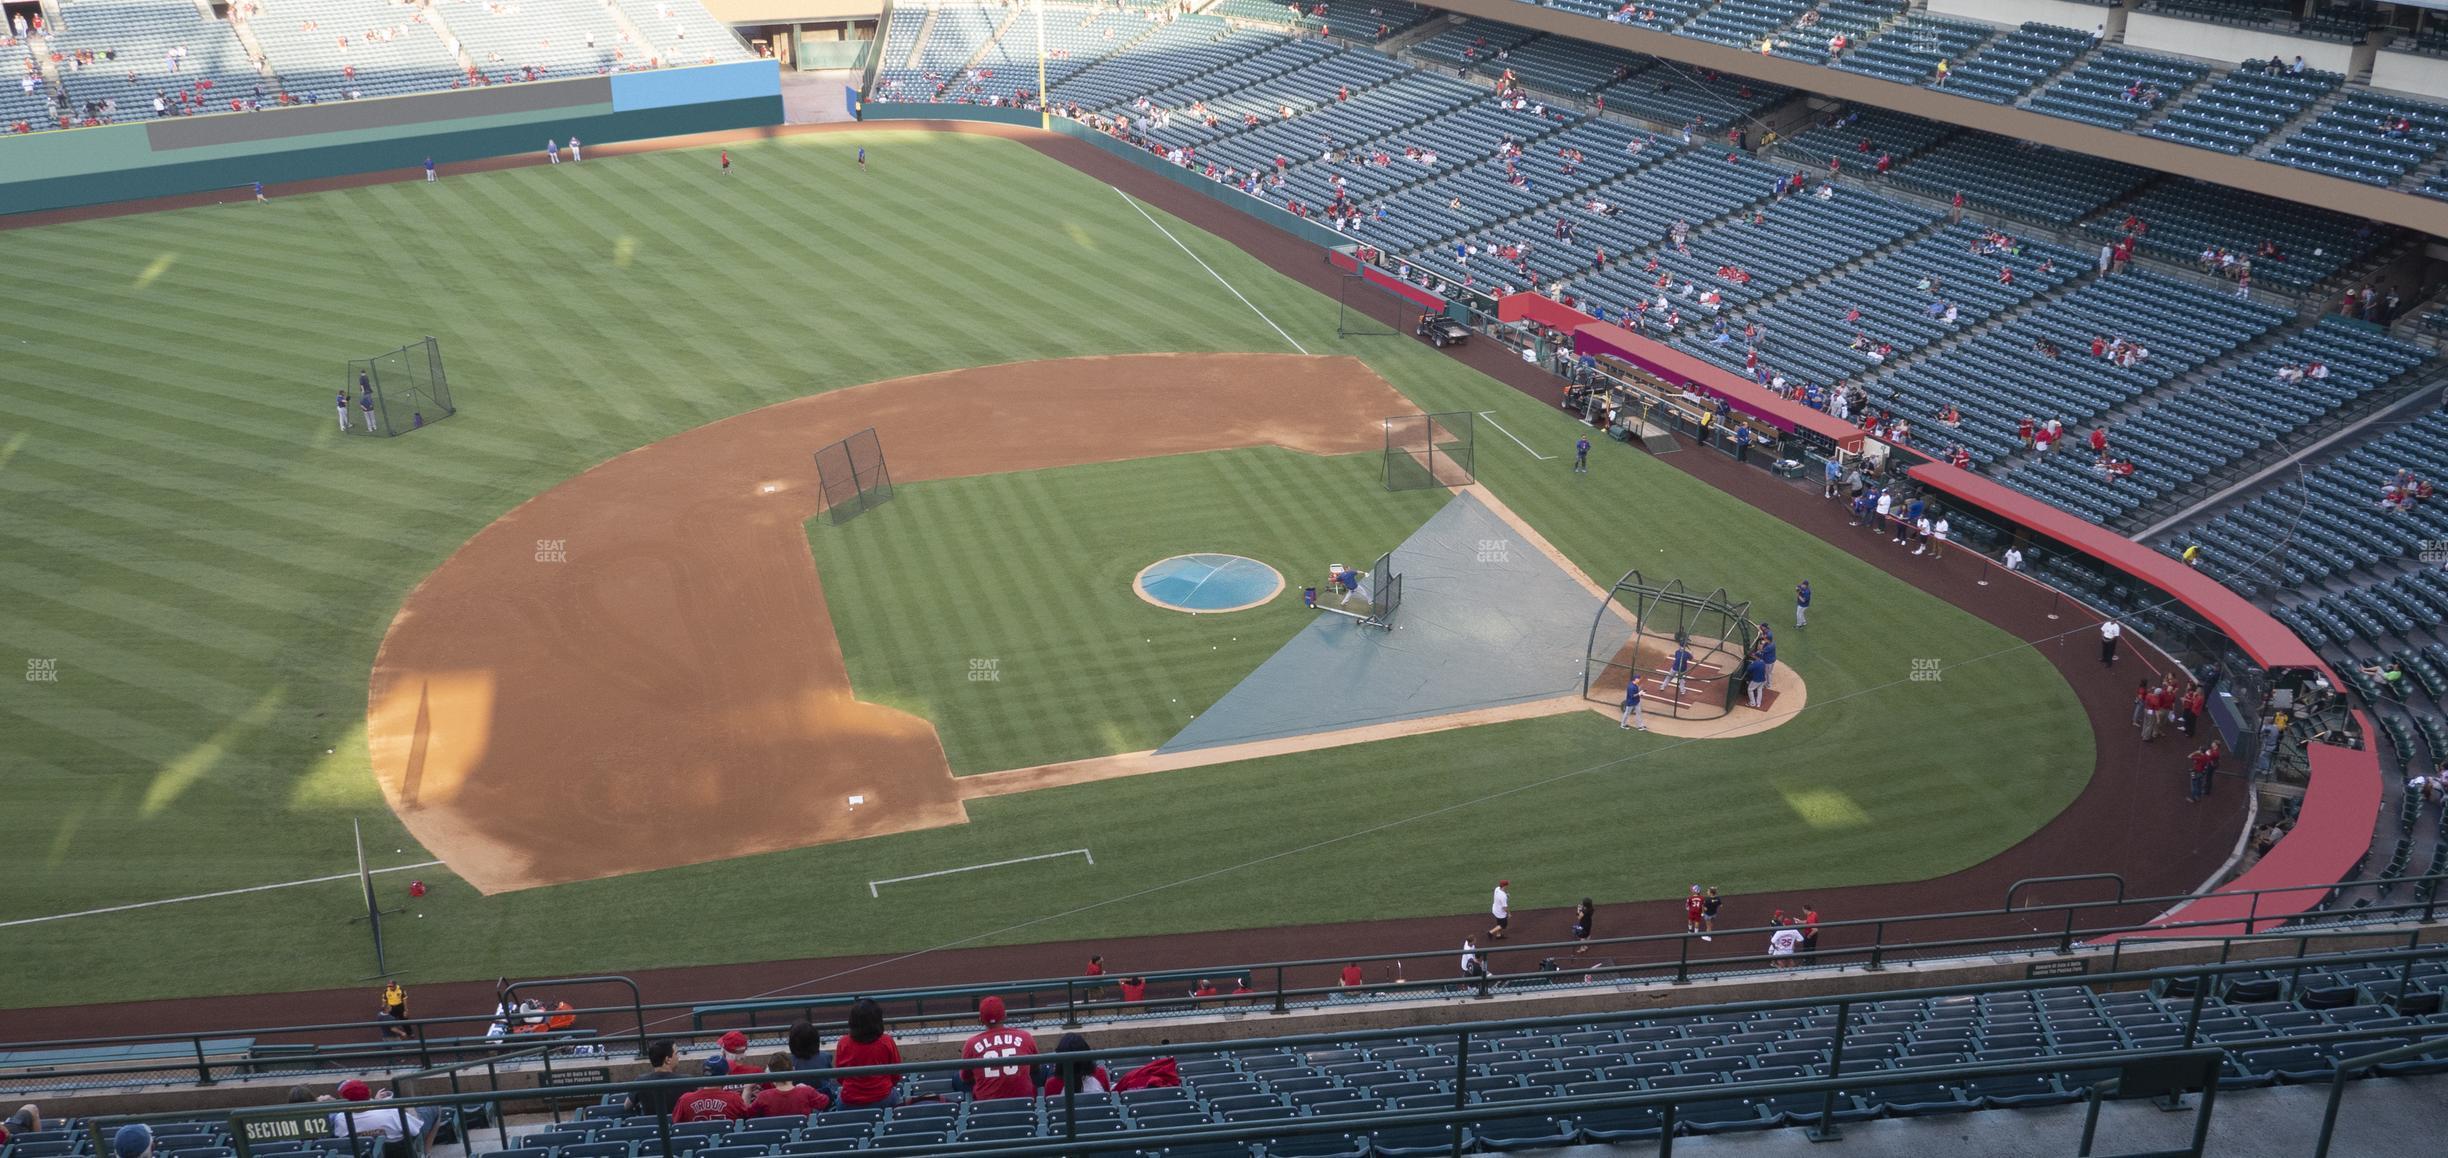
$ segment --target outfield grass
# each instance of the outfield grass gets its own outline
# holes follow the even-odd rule
[[[1298,592],[1328,561],[1389,551],[1450,497],[1443,491],[1386,492],[1380,482],[1381,455],[1318,457],[1272,447],[902,485],[887,513],[835,526],[821,517],[810,524],[810,538],[857,694],[934,720],[955,773],[992,771],[1157,747],[1310,622]],[[1240,554],[1271,565],[1285,578],[1286,590],[1265,606],[1231,614],[1194,616],[1148,604],[1132,590],[1137,571],[1160,558],[1204,551]],[[994,680],[973,679],[974,661],[991,661]]]
[[[322,875],[348,868],[347,820],[363,819],[378,865],[424,859],[381,803],[362,747],[367,669],[401,595],[477,529],[529,496],[611,456],[754,406],[861,381],[1013,359],[1166,350],[1284,350],[1274,330],[1096,182],[1006,141],[881,131],[734,146],[735,175],[717,178],[709,150],[608,159],[9,233],[13,290],[0,335],[0,653],[57,663],[57,683],[10,679],[0,697],[0,810],[18,837],[0,848],[0,921]],[[641,968],[657,965],[1476,910],[1489,874],[1510,874],[1521,906],[1658,897],[1702,877],[1731,890],[1869,883],[1951,872],[2004,849],[2064,806],[2087,779],[2091,739],[2069,688],[2005,636],[1629,449],[1603,444],[1587,477],[1481,432],[1479,475],[1590,575],[1640,564],[1774,606],[1804,573],[1820,592],[1810,634],[1787,633],[1783,655],[1811,680],[1812,710],[1776,732],[1623,762],[1664,742],[1624,736],[1593,715],[1540,721],[980,802],[968,826],[483,899],[447,874],[391,944],[410,981]],[[346,886],[318,887],[9,928],[0,1005],[345,985],[366,971]],[[1333,304],[1177,219],[1172,231],[1311,352],[1355,352],[1426,409],[1488,410],[1512,433],[1559,454],[1574,429],[1549,409],[1403,338],[1336,339]],[[428,430],[381,442],[338,437],[328,407],[342,363],[430,333],[441,338],[463,414]],[[865,880],[1081,845],[1097,849],[1097,867],[1047,865],[869,902]],[[860,654],[938,647],[898,618],[843,629]],[[1144,528],[1094,549],[1119,571],[1169,552]],[[1585,774],[1388,830],[1383,823],[1577,769]],[[947,740],[991,750],[999,724],[945,721]],[[1964,662],[1937,684],[1904,682],[1912,659]],[[1214,871],[1203,885],[1097,906],[1099,900]],[[914,486],[873,533],[928,501]]]

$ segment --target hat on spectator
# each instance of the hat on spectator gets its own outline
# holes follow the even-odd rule
[[[744,1053],[748,1047],[748,1040],[744,1033],[735,1030],[724,1033],[718,1040],[718,1046],[723,1052],[731,1054]]]
[[[149,1126],[141,1123],[131,1123],[120,1128],[114,1136],[113,1149],[118,1158],[142,1158],[151,1153],[153,1146],[153,1133]]]
[[[1000,997],[989,995],[980,1002],[978,1010],[978,1018],[981,1023],[989,1025],[999,1025],[1006,1019],[1006,1009],[1004,1001]]]
[[[372,1091],[364,1082],[354,1079],[343,1081],[336,1089],[337,1097],[347,1101],[364,1101],[372,1099]]]

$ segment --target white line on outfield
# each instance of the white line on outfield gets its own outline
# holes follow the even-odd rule
[[[1492,412],[1478,412],[1480,417],[1486,420],[1489,424],[1539,460],[1550,460],[1557,456],[1548,456],[1534,450],[1516,436],[1496,422]]]
[[[1083,856],[1091,867],[1094,863],[1090,850],[1083,848],[1015,858],[1005,860],[886,879],[869,881],[871,898],[880,897],[879,885],[889,883],[900,883],[1023,863],[1060,858],[1076,855]]]
[[[324,883],[356,879],[358,873],[351,872],[327,876],[184,896],[46,916],[0,921],[0,929],[98,915]],[[375,875],[441,866],[443,861],[432,860],[424,862],[369,870]]]
[[[1114,187],[1118,195],[1188,255],[1246,306],[1250,308],[1300,354],[1306,355],[1307,351],[1281,327],[1183,243],[1126,193]]]

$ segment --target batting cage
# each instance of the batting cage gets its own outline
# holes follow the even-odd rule
[[[1726,716],[1742,698],[1745,666],[1757,633],[1746,602],[1733,601],[1722,587],[1703,595],[1687,589],[1678,578],[1655,583],[1634,568],[1615,584],[1593,618],[1583,679],[1583,698],[1608,705],[1622,704],[1628,681],[1639,679],[1646,712],[1681,719],[1705,720]],[[1681,673],[1674,670],[1677,650],[1688,652],[1689,661]],[[1622,628],[1627,617],[1632,628],[1628,638]]]
[[[1310,608],[1359,621],[1362,625],[1391,631],[1393,618],[1402,601],[1402,575],[1396,571],[1392,553],[1388,552],[1379,557],[1371,567],[1355,571],[1338,564],[1329,566],[1326,591],[1323,595],[1315,588],[1306,589],[1304,596]],[[1355,609],[1351,603],[1353,596],[1365,597],[1365,611]]]
[[[1475,415],[1469,411],[1395,416],[1383,420],[1385,439],[1383,478],[1387,491],[1466,486],[1474,483]]]
[[[877,431],[872,426],[814,452],[824,509],[837,525],[892,498],[892,485]]]
[[[413,430],[456,413],[436,337],[426,336],[421,341],[372,358],[348,361],[342,391],[351,397],[351,433],[391,437]]]

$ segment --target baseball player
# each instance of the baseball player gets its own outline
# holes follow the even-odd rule
[[[1346,605],[1355,593],[1364,573],[1354,569],[1347,568],[1335,574],[1335,582],[1342,590],[1340,602]]]
[[[365,429],[370,433],[377,431],[376,403],[373,393],[369,390],[361,395],[359,404],[361,409]]]
[[[434,183],[437,179],[436,163],[430,155],[424,161],[423,165],[426,183]]]
[[[731,169],[731,161],[727,149],[723,149],[720,154],[720,168],[722,173],[727,176]]]
[[[263,184],[259,181],[255,181],[252,186],[253,190],[254,200],[258,202],[269,202]]]
[[[1768,687],[1769,666],[1761,656],[1755,655],[1747,665],[1746,676],[1748,705],[1755,709],[1763,708],[1763,696]]]
[[[1688,672],[1693,659],[1687,647],[1679,642],[1671,660],[1670,674],[1677,691],[1678,699],[1687,689]]]
[[[566,144],[572,161],[582,163],[581,142],[573,135]]]
[[[1807,626],[1807,616],[1812,597],[1812,589],[1809,581],[1805,578],[1796,587],[1796,624],[1798,628]]]
[[[1591,445],[1589,440],[1585,437],[1580,437],[1576,443],[1576,456],[1573,470],[1577,473],[1587,473],[1587,459]]]
[[[339,429],[344,433],[349,429],[349,413],[350,399],[344,389],[336,394],[336,403]]]
[[[1494,922],[1487,935],[1492,940],[1503,940],[1510,922],[1509,890],[1509,880],[1499,880],[1493,891],[1490,911]]]
[[[557,139],[548,138],[547,147],[547,155],[548,163],[556,164],[560,162],[559,147]]]
[[[1637,671],[1628,678],[1620,721],[1620,728],[1647,731],[1642,704],[1642,696]]]
[[[857,164],[859,169],[863,172],[867,170],[867,156],[865,148],[862,146],[857,149]]]

